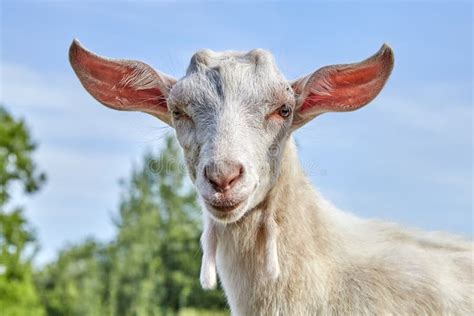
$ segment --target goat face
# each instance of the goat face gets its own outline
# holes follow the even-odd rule
[[[168,105],[172,114],[172,123],[176,130],[177,137],[184,150],[186,161],[191,176],[210,214],[218,221],[231,222],[238,220],[248,210],[256,206],[263,198],[277,178],[282,157],[282,149],[291,130],[293,113],[296,103],[294,93],[290,85],[279,72],[270,53],[262,50],[254,50],[247,53],[226,52],[218,53],[207,50],[194,54],[186,75],[174,85],[169,94]]]

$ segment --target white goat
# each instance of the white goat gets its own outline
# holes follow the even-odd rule
[[[321,113],[355,110],[370,102],[381,91],[393,68],[393,52],[386,44],[374,56],[360,63],[325,67],[290,84],[280,73],[270,53],[262,50],[254,50],[247,53],[200,51],[193,56],[186,75],[178,81],[140,62],[102,58],[86,50],[75,40],[70,49],[70,61],[82,84],[98,101],[113,109],[142,111],[154,115],[175,128],[177,137],[183,149],[190,176],[202,198],[205,209],[204,254],[201,280],[204,287],[214,287],[216,280],[216,266],[233,314],[238,315],[464,315],[473,314],[473,250],[471,242],[453,236],[405,230],[389,223],[361,220],[336,209],[316,192],[306,177],[299,163],[291,133]]]

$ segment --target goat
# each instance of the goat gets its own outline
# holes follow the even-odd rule
[[[85,89],[100,102],[113,109],[147,112],[173,127],[183,151],[189,174],[203,202],[205,227],[202,239],[204,254],[200,280],[205,288],[212,288],[216,282],[216,267],[233,315],[345,315],[350,314],[379,315],[462,315],[473,314],[473,276],[472,243],[459,237],[408,230],[389,223],[360,219],[336,209],[314,189],[300,165],[292,133],[322,113],[353,111],[367,104],[377,96],[390,76],[394,63],[393,50],[384,44],[375,55],[359,63],[328,66],[300,79],[290,82],[285,79],[278,69],[270,52],[258,49],[245,53],[232,51],[218,52],[203,50],[193,55],[185,77],[177,80],[138,61],[108,59],[91,53],[74,40],[70,48],[70,62]]]

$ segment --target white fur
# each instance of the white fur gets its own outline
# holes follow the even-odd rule
[[[205,224],[203,233],[201,237],[201,242],[203,253],[200,276],[201,286],[205,289],[215,289],[217,284],[216,269],[217,236],[217,224],[208,216],[204,214],[204,220]],[[264,228],[266,238],[265,245],[265,264],[267,277],[272,280],[276,280],[280,273],[280,268],[278,260],[277,239],[278,228],[273,217],[265,217],[261,226]]]
[[[200,280],[201,284],[204,289],[214,289],[217,284],[216,261],[217,241],[216,228],[214,224],[208,216],[204,216],[204,229],[203,233],[201,237],[201,243],[203,251],[203,255],[200,276]]]

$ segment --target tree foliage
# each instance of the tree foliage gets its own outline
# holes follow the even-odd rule
[[[55,262],[45,267],[37,276],[37,282],[40,289],[42,301],[46,309],[47,315],[78,315],[107,315],[107,281],[110,256],[107,247],[90,239],[78,245],[71,246],[66,250],[62,251]]]
[[[35,147],[25,123],[12,117],[4,107],[0,105],[0,310],[3,315],[43,315],[43,309],[40,304],[33,278],[32,260],[37,246],[33,229],[28,224],[20,207],[16,207],[11,210],[7,210],[7,203],[10,199],[12,187],[15,183],[23,188],[26,194],[30,194],[36,192],[44,181],[45,177],[43,173],[39,173],[31,157]]]
[[[0,206],[4,205],[10,200],[10,190],[13,183],[19,183],[23,188],[26,193],[33,193],[37,191],[45,180],[45,173],[39,173],[31,156],[37,146],[32,140],[28,129],[23,120],[19,120],[12,117],[2,105],[0,105]]]

